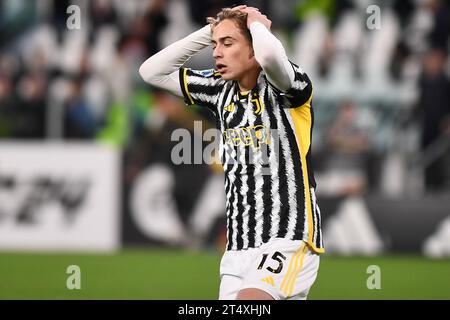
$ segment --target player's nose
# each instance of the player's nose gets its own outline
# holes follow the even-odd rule
[[[223,57],[223,55],[222,51],[219,46],[215,46],[217,47],[213,49],[213,58],[215,59]]]

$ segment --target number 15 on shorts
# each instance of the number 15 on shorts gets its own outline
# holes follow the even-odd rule
[[[264,268],[271,272],[275,274],[280,274],[283,269],[283,263],[286,259],[286,257],[281,253],[277,251],[271,256],[271,257],[269,261],[267,261],[269,254],[263,254],[262,260],[256,269],[260,270]]]

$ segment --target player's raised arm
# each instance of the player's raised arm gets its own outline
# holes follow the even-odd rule
[[[259,12],[259,9],[249,7],[242,10],[243,12],[247,13],[247,26],[251,32],[253,49],[254,49],[255,58],[263,69],[271,83],[281,91],[285,91],[289,90],[294,82],[295,75],[291,64],[289,61],[284,48],[280,41],[270,32],[271,22],[266,16]]]
[[[202,28],[182,39],[170,45],[149,58],[139,67],[139,72],[144,81],[152,85],[169,91],[180,97],[183,96],[180,86],[179,76],[178,72],[180,68],[188,59],[207,46],[211,45],[211,25],[207,25]]]

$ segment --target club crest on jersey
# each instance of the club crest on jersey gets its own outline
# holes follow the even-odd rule
[[[256,98],[258,99],[252,99],[251,102],[253,103],[254,113],[257,115],[261,115],[262,111],[262,104],[260,98]]]
[[[261,98],[251,99],[252,105],[253,110],[254,108],[254,113],[257,115],[261,115],[262,113],[263,107],[262,107],[263,105],[260,99]],[[234,102],[232,102],[232,103],[224,107],[224,110],[228,112],[233,112],[236,106]]]

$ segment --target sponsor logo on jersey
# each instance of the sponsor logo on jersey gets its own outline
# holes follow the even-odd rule
[[[227,129],[224,133],[225,143],[231,146],[250,146],[256,149],[260,148],[262,144],[269,144],[269,128],[262,125],[257,125],[255,126],[246,127],[240,128],[233,128]]]

